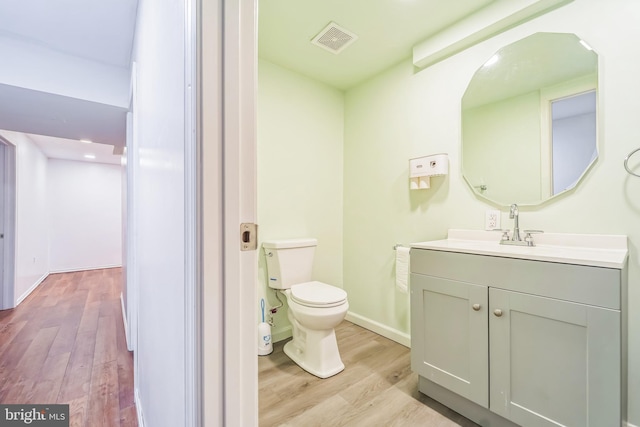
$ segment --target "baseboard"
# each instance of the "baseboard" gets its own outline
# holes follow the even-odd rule
[[[405,333],[389,327],[380,323],[349,311],[346,316],[345,319],[359,326],[363,327],[384,337],[392,340],[400,344],[410,348],[411,346],[411,339],[410,334]]]
[[[121,307],[123,323],[127,348],[130,351],[132,351],[132,348],[130,344],[129,334],[129,330],[126,313],[123,294],[121,291],[120,295]]]
[[[292,329],[291,325],[290,325],[274,333],[272,330],[272,343],[274,343],[290,338],[292,335]]]
[[[359,326],[363,327],[384,337],[392,340],[400,344],[410,348],[411,344],[411,339],[410,335],[394,329],[375,321],[349,311],[345,316],[345,320],[349,321]],[[292,335],[292,330],[291,325],[276,332],[272,332],[272,342],[275,343],[290,338]]]
[[[139,396],[138,390],[136,387],[135,391],[134,396],[135,394],[134,401],[135,403],[138,422],[138,427],[144,427],[144,419],[142,407]]]
[[[110,264],[108,265],[98,266],[82,267],[72,268],[58,269],[54,269],[50,270],[50,274],[67,273],[82,271],[98,270],[103,269],[118,268],[123,266],[120,264]]]
[[[51,273],[46,273],[39,279],[25,292],[16,300],[16,307],[34,291],[48,276]]]

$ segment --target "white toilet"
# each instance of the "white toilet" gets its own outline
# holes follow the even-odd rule
[[[344,368],[339,352],[334,329],[344,318],[348,309],[347,295],[344,290],[321,282],[311,280],[314,253],[317,243],[317,239],[297,239],[293,240],[278,240],[262,242],[266,258],[269,286],[274,289],[283,291],[288,301],[288,317],[292,325],[293,339],[284,345],[284,351],[295,363],[308,372],[320,378],[327,378],[341,372]]]

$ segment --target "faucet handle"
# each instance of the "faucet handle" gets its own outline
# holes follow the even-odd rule
[[[501,237],[501,241],[508,241],[510,240],[509,233],[508,235],[509,231],[510,230],[506,229],[495,228],[490,231],[494,231],[503,233]]]
[[[525,234],[524,240],[527,244],[529,246],[534,246],[534,243],[533,239],[532,234],[540,234],[545,232],[542,230],[522,230]]]

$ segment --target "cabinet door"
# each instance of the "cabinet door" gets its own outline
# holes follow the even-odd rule
[[[491,288],[489,293],[490,305],[490,410],[523,426],[620,426],[620,312],[602,308]]]
[[[411,287],[412,369],[420,375],[484,407],[488,407],[488,292],[487,287],[418,274],[411,274]]]

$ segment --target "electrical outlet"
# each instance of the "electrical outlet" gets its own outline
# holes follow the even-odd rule
[[[492,230],[501,228],[500,223],[500,211],[496,210],[487,210],[485,213],[485,230]]]

